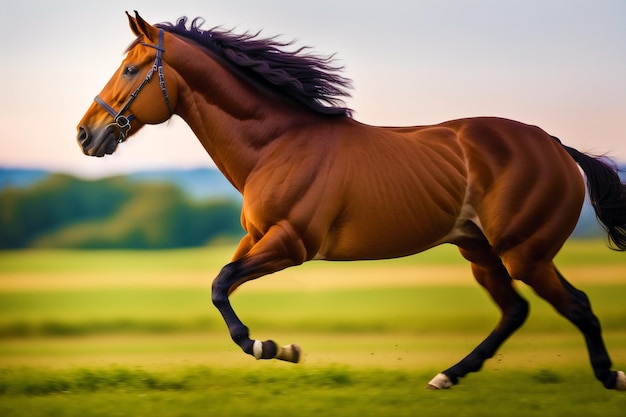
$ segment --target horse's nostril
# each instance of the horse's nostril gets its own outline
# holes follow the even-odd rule
[[[81,126],[82,127],[79,127],[77,136],[77,140],[80,146],[83,148],[88,145],[90,141],[90,137],[89,133],[87,129]]]

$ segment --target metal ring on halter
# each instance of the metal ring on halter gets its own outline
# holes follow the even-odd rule
[[[118,143],[122,142],[126,139],[131,128],[131,122],[136,118],[132,113],[127,116],[123,116],[143,88],[151,79],[156,70],[159,76],[159,82],[164,99],[170,114],[173,114],[168,94],[166,88],[162,65],[162,55],[165,51],[163,47],[163,41],[164,33],[163,29],[159,29],[159,34],[158,45],[154,45],[145,43],[140,43],[142,45],[156,49],[157,53],[153,65],[142,82],[130,96],[119,112],[117,112],[98,95],[93,100],[109,113],[114,118],[114,125],[118,126],[119,132]]]
[[[131,128],[131,119],[127,117],[120,115],[115,119],[115,123],[118,127],[120,132],[120,135],[118,139],[118,143],[122,143],[126,138]]]

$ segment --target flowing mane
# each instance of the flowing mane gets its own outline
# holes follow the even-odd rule
[[[351,116],[351,110],[346,107],[342,97],[350,97],[351,81],[337,73],[344,68],[332,64],[333,56],[323,57],[307,53],[308,47],[302,47],[294,51],[283,50],[294,42],[279,42],[275,38],[260,38],[258,33],[235,34],[230,30],[215,28],[204,30],[200,28],[205,21],[201,18],[196,18],[191,21],[191,26],[187,27],[188,17],[180,17],[176,23],[161,23],[155,26],[192,41],[207,49],[253,82],[261,84],[322,114],[347,116]]]

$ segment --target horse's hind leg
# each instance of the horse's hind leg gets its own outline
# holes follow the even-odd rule
[[[428,387],[432,389],[448,388],[453,385],[458,383],[458,379],[469,373],[478,371],[486,360],[494,355],[503,342],[516,330],[523,324],[528,314],[528,303],[515,290],[512,285],[512,280],[499,258],[492,253],[491,248],[485,241],[471,250],[461,249],[462,255],[472,263],[472,271],[477,280],[490,294],[502,311],[502,318],[497,326],[482,343],[477,346],[472,352],[458,363],[438,375],[429,382]]]
[[[611,360],[605,347],[601,332],[600,322],[593,312],[587,295],[570,284],[556,269],[553,264],[549,264],[539,268],[533,268],[534,272],[522,279],[533,288],[537,294],[552,304],[556,309],[560,313],[573,323],[584,335],[595,376],[608,389],[626,390],[626,377],[624,373],[611,370]]]

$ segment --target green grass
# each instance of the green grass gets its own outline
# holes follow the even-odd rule
[[[218,246],[176,250],[134,251],[106,250],[53,250],[45,249],[0,251],[0,272],[82,272],[89,273],[95,270],[99,272],[116,272],[123,271],[127,273],[139,272],[148,270],[159,271],[218,270],[231,259],[235,246]],[[556,258],[557,265],[625,265],[624,254],[608,249],[605,240],[569,240]],[[466,261],[459,255],[457,249],[452,245],[442,245],[417,255],[393,260],[375,261],[384,265],[400,266],[405,265],[467,265]],[[315,262],[322,268],[336,268],[337,263]],[[370,261],[355,263],[371,265]]]
[[[66,273],[77,272],[120,272],[131,273],[147,270],[165,270],[169,271],[178,270],[216,269],[229,261],[235,247],[229,246],[219,247],[146,251],[120,250],[63,250],[41,249],[0,251],[0,272],[42,272],[47,273],[62,272]]]
[[[388,288],[344,289],[304,292],[281,291],[277,292],[242,291],[233,296],[232,303],[244,322],[254,329],[283,331],[304,330],[316,332],[486,332],[499,320],[499,311],[479,286],[419,286]],[[210,331],[224,328],[222,319],[211,303],[210,289],[174,288],[121,289],[8,292],[0,292],[0,337],[79,335],[121,332],[160,333],[167,332]],[[626,284],[606,286],[596,285],[585,287],[597,314],[601,317],[605,330],[623,330],[625,313],[623,305]],[[550,306],[523,287],[524,296],[532,301],[531,321],[526,325],[534,331],[551,332],[569,328],[569,324],[554,312]]]
[[[593,378],[581,334],[523,285],[519,289],[532,304],[529,320],[478,373],[472,374],[452,389],[434,393],[423,388],[434,374],[458,361],[482,340],[499,319],[499,312],[482,289],[473,282],[468,268],[463,281],[438,284],[437,270],[466,264],[453,246],[443,246],[413,257],[379,262],[337,263],[314,262],[256,285],[245,286],[231,298],[235,309],[257,338],[274,338],[280,343],[301,343],[304,354],[303,364],[294,365],[278,361],[257,361],[241,352],[230,340],[224,323],[210,301],[210,280],[230,257],[234,247],[162,251],[0,251],[0,415],[5,416],[223,416],[281,415],[310,416],[452,415],[465,416],[622,416],[626,407],[626,394],[606,390]],[[565,270],[612,268],[614,283],[587,281],[575,284],[587,293],[603,325],[606,343],[617,369],[626,369],[626,255],[608,250],[601,241],[569,241],[556,263]],[[310,288],[300,274],[306,277],[352,278],[352,287],[328,285]],[[386,286],[384,277],[400,273],[420,276],[422,271],[436,275]],[[199,276],[178,286],[168,282]],[[66,279],[61,285],[49,285],[59,279]],[[280,280],[296,280],[290,287]],[[20,287],[20,279],[31,283]]]
[[[199,367],[190,367],[167,373],[116,367],[100,369],[80,369],[58,372],[28,369],[4,372],[0,381],[0,413],[5,416],[112,416],[116,415],[193,416],[217,415],[222,416],[297,415],[302,417],[323,415],[334,416],[433,416],[438,415],[479,416],[621,416],[626,402],[626,396],[598,389],[585,373],[576,369],[556,372],[543,369],[517,372],[514,379],[509,375],[472,376],[472,383],[462,384],[448,391],[434,392],[423,389],[432,373],[382,369],[365,369],[346,366],[333,366],[310,368],[294,366],[261,370],[232,369],[228,370]]]

